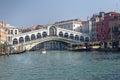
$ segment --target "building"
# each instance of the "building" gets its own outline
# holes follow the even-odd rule
[[[112,44],[113,48],[115,46],[120,47],[120,13],[117,17],[116,15],[115,18],[109,21],[109,26],[110,30],[109,39]]]
[[[89,34],[90,36],[91,30],[91,22],[92,21],[88,20],[83,22],[82,31],[79,31],[86,34]]]
[[[11,24],[6,24],[6,31],[7,35],[6,39],[7,37],[6,41],[10,44],[12,44],[10,42],[12,41],[12,37],[15,35],[19,34],[19,29],[17,27],[13,26],[9,25]]]
[[[20,32],[23,33],[29,32],[33,30],[36,30],[41,29],[45,27],[44,25],[36,25],[38,26],[34,26],[25,28],[19,28]]]
[[[74,31],[80,32],[82,28],[82,21],[78,19],[71,19],[73,20],[69,20],[57,22],[56,21],[54,25],[60,28],[61,28]]]
[[[97,35],[98,41],[107,40],[111,39],[110,38],[110,30],[111,30],[109,25],[110,21],[116,18],[118,14],[119,13],[113,12],[108,12],[110,13],[105,13],[105,15],[104,20],[98,22],[96,26],[97,30]]]
[[[6,35],[7,37],[6,30],[6,25],[3,21],[1,22],[0,23],[0,44],[4,44],[6,41]]]
[[[96,26],[98,22],[104,20],[105,12],[100,12],[97,14],[92,14],[94,15],[90,18],[91,26],[90,24],[91,29],[90,27],[90,34],[89,32],[90,36],[91,41],[97,41],[97,35]]]
[[[113,46],[118,46],[119,43],[113,43],[116,42],[118,39],[119,41],[119,16],[120,14],[116,12],[107,12],[109,13],[105,13],[104,20],[99,21],[96,26],[97,33],[97,37],[98,41],[100,41],[104,43],[104,48],[107,48],[111,45],[113,49]]]

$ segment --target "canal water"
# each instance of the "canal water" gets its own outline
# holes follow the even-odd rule
[[[32,52],[27,52],[23,54],[14,55],[6,56],[0,56],[0,80],[120,80],[120,52],[113,52],[115,53],[110,52],[106,53],[107,52],[79,52],[61,51],[47,51],[47,54],[40,54],[40,52],[38,51],[34,51]]]

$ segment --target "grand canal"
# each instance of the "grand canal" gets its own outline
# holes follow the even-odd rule
[[[23,54],[6,56],[0,56],[0,80],[119,80],[120,78],[120,52],[113,52],[115,53],[109,52],[110,53],[102,52],[79,52],[61,51],[47,51],[47,54],[40,54],[40,52],[39,51],[35,51],[33,52],[27,52]]]

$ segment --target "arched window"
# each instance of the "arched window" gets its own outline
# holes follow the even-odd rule
[[[84,37],[82,36],[80,36],[80,41],[84,41]]]
[[[56,36],[57,32],[56,28],[57,27],[53,26],[49,28],[49,35],[52,36]]]
[[[61,37],[63,37],[63,32],[61,30],[59,33],[60,38]]]
[[[19,39],[19,43],[23,43],[24,41],[23,37],[20,37]]]
[[[32,34],[31,36],[31,40],[35,40],[36,38],[35,39],[35,34]]]
[[[43,37],[47,37],[47,33],[45,32],[42,33]]]
[[[74,39],[74,35],[72,34],[70,34],[70,39]]]
[[[64,36],[66,38],[68,38],[68,33],[65,33]]]
[[[39,33],[37,33],[37,39],[41,38],[41,34]]]
[[[14,39],[13,40],[13,45],[18,44],[18,40],[16,38]]]
[[[75,40],[79,40],[79,36],[77,35],[75,35]]]
[[[28,35],[25,37],[25,42],[30,41],[30,39]]]
[[[88,42],[89,41],[89,37],[85,37],[85,41]]]

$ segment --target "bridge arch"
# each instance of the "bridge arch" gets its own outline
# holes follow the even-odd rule
[[[25,37],[25,42],[30,41],[30,38],[27,34]]]
[[[85,41],[88,42],[89,41],[89,37],[85,37]]]
[[[35,34],[32,34],[31,36],[31,40],[35,40],[36,39]]]
[[[19,38],[19,43],[23,43],[24,42],[24,38],[22,37]]]
[[[68,43],[64,41],[56,40],[48,40],[50,41],[46,41],[38,43],[30,48],[29,50],[40,50],[41,48],[45,48],[47,50],[62,50],[67,49],[67,47]]]
[[[79,40],[79,36],[77,35],[75,35],[75,40]]]
[[[18,44],[18,42],[17,38],[14,38],[13,41],[13,45]]]
[[[63,37],[63,32],[61,30],[59,33],[60,38],[61,37]]]
[[[43,37],[47,37],[47,32],[44,31],[42,34]]]
[[[82,36],[80,36],[80,41],[84,41],[84,37]]]
[[[64,34],[65,39],[66,38],[68,38],[68,36],[69,36],[67,32]]]
[[[41,38],[41,33],[37,33],[37,39]]]
[[[74,35],[72,34],[70,34],[70,39],[74,39]]]
[[[82,42],[80,41],[73,41],[72,39],[61,37],[55,36],[51,36],[53,37],[45,37],[44,39],[40,40],[38,40],[32,41],[32,44],[28,43],[24,44],[26,45],[26,50],[30,50],[37,45],[41,43],[43,43],[49,41],[56,41],[63,42],[67,44],[80,44]],[[45,44],[44,46],[46,46]]]

